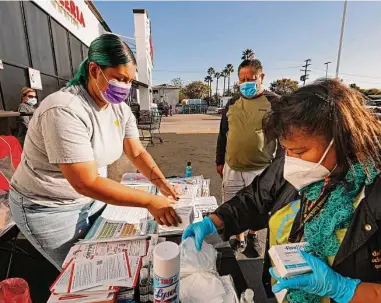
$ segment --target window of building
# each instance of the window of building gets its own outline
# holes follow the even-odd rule
[[[5,110],[12,111],[17,111],[21,100],[21,92],[22,88],[28,86],[29,84],[27,73],[25,69],[16,67],[4,63],[4,69],[0,73],[0,80],[2,87],[3,94],[4,98]],[[9,119],[11,128],[14,129],[16,128],[16,119]]]
[[[88,56],[88,47],[86,45],[82,44],[82,57],[84,61]]]
[[[70,62],[69,50],[67,36],[67,30],[55,21],[51,20],[53,38],[55,55],[57,67],[58,76],[69,80],[72,76],[72,72]]]
[[[77,71],[79,66],[82,61],[82,57],[81,42],[75,37],[70,33],[69,32],[70,42],[71,52],[73,71],[74,69],[74,75]]]
[[[52,47],[50,37],[49,24],[48,15],[36,6],[36,5],[29,1],[24,1],[24,7],[30,47],[33,68],[45,73],[51,74],[55,74],[53,55]]]
[[[54,77],[43,75],[41,75],[41,79],[42,85],[43,90],[38,92],[38,94],[41,101],[49,95],[57,91],[58,90],[58,86],[57,79]]]
[[[18,1],[0,1],[0,18],[1,22],[0,39],[0,59],[4,61],[8,61],[26,66],[29,66],[29,62],[27,50],[26,43],[25,33],[23,23],[20,2]],[[3,26],[7,24],[12,26]]]

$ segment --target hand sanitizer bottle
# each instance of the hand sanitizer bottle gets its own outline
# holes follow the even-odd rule
[[[186,170],[185,173],[185,177],[188,178],[192,177],[192,169],[191,162],[187,162]]]

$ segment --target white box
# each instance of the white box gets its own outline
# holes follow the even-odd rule
[[[175,211],[182,221],[182,223],[178,225],[177,229],[178,228],[180,228],[185,230],[189,225],[193,223],[194,219],[194,207],[192,206],[184,206],[186,207],[181,207],[175,208]]]
[[[269,254],[274,264],[275,268],[274,273],[278,276],[282,278],[288,278],[292,277],[296,275],[304,274],[313,271],[310,267],[305,261],[298,251],[300,250],[304,250],[304,246],[306,245],[306,241],[301,243],[295,243],[291,244],[279,245],[272,246],[269,250]],[[287,290],[283,290],[275,294],[275,296],[278,302],[278,303],[282,303],[286,300]]]
[[[311,272],[311,269],[303,258],[298,251],[304,249],[306,242],[296,243],[291,244],[279,245],[272,246],[269,250],[269,254],[278,272],[280,277],[284,278],[288,278],[293,276]]]

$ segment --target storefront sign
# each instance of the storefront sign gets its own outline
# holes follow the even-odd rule
[[[30,68],[28,69],[29,73],[30,87],[34,89],[42,90],[42,85],[40,72],[41,71]]]
[[[71,0],[61,0],[57,1],[52,1],[53,5],[54,5],[60,9],[61,9],[64,14],[65,14],[70,18],[71,18],[73,23],[81,25],[84,27],[86,26],[84,18],[83,13],[75,3]]]

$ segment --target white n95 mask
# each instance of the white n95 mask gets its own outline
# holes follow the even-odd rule
[[[325,177],[330,175],[330,171],[321,164],[325,158],[333,144],[333,140],[332,140],[318,163],[303,160],[299,158],[285,156],[284,173],[284,179],[294,186],[297,190],[299,190],[311,184],[321,180]]]

